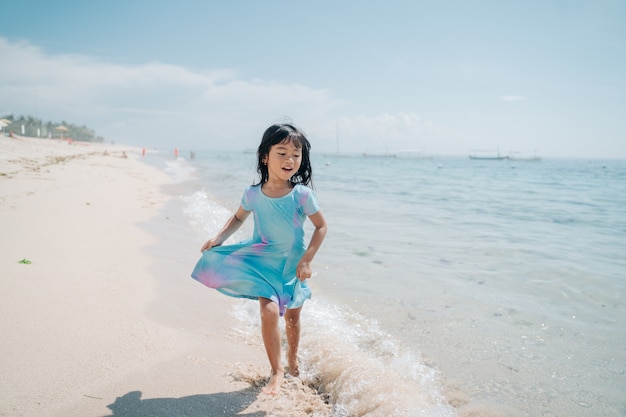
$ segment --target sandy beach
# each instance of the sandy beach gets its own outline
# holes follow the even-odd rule
[[[269,398],[260,392],[269,368],[259,340],[250,340],[233,330],[236,324],[229,311],[235,301],[200,286],[189,277],[204,237],[189,227],[177,205],[175,188],[167,174],[142,161],[141,150],[117,145],[73,143],[45,139],[0,137],[0,331],[3,337],[0,346],[0,416],[82,416],[138,417],[143,416],[282,416],[327,415],[328,408],[314,392],[296,379],[286,381],[280,398]]]

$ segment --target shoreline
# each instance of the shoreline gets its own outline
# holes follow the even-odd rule
[[[289,393],[273,399],[259,393],[267,375],[267,361],[261,345],[246,340],[234,331],[235,319],[230,312],[235,301],[198,285],[189,276],[201,237],[188,225],[166,173],[142,161],[140,149],[117,145],[67,143],[34,138],[0,138],[0,226],[4,232],[0,245],[0,263],[4,272],[0,282],[0,329],[6,341],[0,348],[0,359],[4,377],[0,383],[0,416],[147,416],[164,409],[184,411],[189,416],[226,413],[232,415],[247,411],[259,415],[310,416],[303,407],[321,400],[311,389],[291,380],[283,389]]]

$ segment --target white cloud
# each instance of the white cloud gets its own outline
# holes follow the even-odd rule
[[[337,99],[329,89],[314,89],[298,83],[289,84],[259,79],[245,80],[239,77],[237,71],[225,68],[208,71],[193,71],[180,66],[157,63],[138,65],[115,64],[80,55],[48,55],[39,48],[24,42],[10,42],[0,37],[0,56],[7,65],[0,66],[0,113],[32,115],[40,119],[85,124],[107,139],[122,143],[163,148],[241,148],[254,146],[268,124],[289,119],[304,129],[314,142],[314,150],[323,151],[336,150],[336,128],[339,124],[342,152],[379,152],[421,147],[423,141],[437,130],[431,123],[414,114],[403,113],[353,117],[349,118],[337,116],[348,101]]]
[[[0,37],[0,55],[6,64],[0,67],[0,112],[34,115],[45,120],[61,120],[88,125],[109,139],[134,143],[153,141],[163,144],[196,143],[201,146],[213,137],[235,139],[252,133],[255,141],[262,134],[262,127],[287,114],[294,120],[319,119],[339,103],[328,90],[317,90],[298,84],[284,84],[260,80],[238,80],[236,71],[227,69],[200,72],[173,65],[154,63],[133,66],[102,62],[85,56],[69,55],[52,56],[25,42],[12,43]]]

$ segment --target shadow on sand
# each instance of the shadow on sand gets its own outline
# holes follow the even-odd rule
[[[267,413],[260,411],[243,414],[239,414],[254,402],[258,393],[258,389],[251,387],[239,391],[191,396],[179,398],[167,398],[141,399],[142,393],[138,391],[133,391],[117,398],[115,402],[107,406],[113,413],[107,417],[196,417],[219,416],[231,416],[264,417]]]

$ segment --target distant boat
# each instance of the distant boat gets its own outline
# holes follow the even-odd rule
[[[469,155],[469,158],[475,160],[501,160],[510,159],[509,156],[504,156],[497,154],[499,155],[493,156],[485,156],[473,155]]]
[[[509,159],[509,157],[500,155],[494,156],[486,156],[470,155],[470,159],[475,159],[481,161],[500,161],[504,159]]]
[[[368,153],[366,152],[361,154],[363,155],[361,156],[366,157],[385,158],[394,158],[398,156],[394,153]]]
[[[509,155],[501,155],[499,151],[474,151],[474,153],[470,154],[468,158],[475,160],[503,160],[526,161],[539,161],[542,159],[538,155],[536,151],[532,154],[524,154],[518,151],[513,151],[509,152]]]
[[[470,159],[477,160],[502,160],[509,159],[509,156],[501,155],[499,150],[474,150],[469,156]]]

